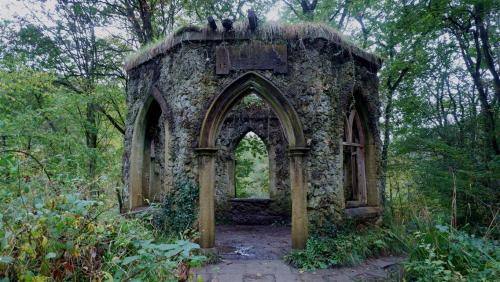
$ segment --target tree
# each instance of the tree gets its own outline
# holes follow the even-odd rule
[[[498,165],[498,57],[498,30],[498,17],[499,5],[494,1],[392,1],[302,1],[283,0],[288,9],[285,14],[290,21],[304,20],[325,22],[350,35],[353,41],[384,58],[384,63],[380,73],[380,89],[382,104],[382,170],[384,174],[382,185],[384,191],[389,177],[396,179],[410,178],[417,187],[414,193],[423,193],[432,200],[439,199],[442,206],[449,210],[450,187],[455,186],[458,192],[457,206],[463,211],[467,206],[476,206],[466,217],[462,211],[458,214],[460,224],[490,220],[499,205],[494,203],[499,196],[495,189],[498,185],[496,169]],[[412,186],[406,186],[406,193],[414,192]]]
[[[179,15],[183,10],[183,1],[179,0],[115,0],[103,0],[102,2],[108,15],[114,19],[117,19],[127,32],[125,35],[128,38],[124,41],[138,42],[140,46],[144,46],[166,35],[174,29],[179,19]]]
[[[109,104],[105,104],[100,101],[98,92],[102,84],[116,84],[115,80],[124,78],[121,68],[122,54],[127,50],[118,42],[102,38],[97,36],[97,30],[108,24],[104,6],[96,0],[88,1],[56,1],[54,8],[42,5],[43,18],[38,14],[34,13],[21,21],[19,31],[14,34],[10,41],[12,45],[10,54],[22,57],[32,68],[55,73],[57,78],[52,82],[64,87],[70,95],[77,95],[82,102],[76,107],[84,134],[87,151],[87,168],[89,181],[93,184],[96,180],[97,155],[99,130],[102,114],[119,132],[124,133],[122,116],[118,102],[115,97],[105,97]],[[47,19],[57,19],[49,25]],[[95,185],[91,185],[93,191],[98,189]],[[109,113],[107,109],[111,109],[114,113]]]
[[[189,15],[192,15],[194,21],[201,23],[205,23],[205,21],[208,16],[214,16],[216,19],[221,20],[226,18],[230,18],[234,21],[247,17],[247,10],[250,9],[254,10],[259,15],[263,15],[269,11],[277,0],[238,0],[234,1],[228,0],[196,0],[194,1],[185,1],[184,7]]]

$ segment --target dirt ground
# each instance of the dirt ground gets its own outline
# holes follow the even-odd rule
[[[261,225],[257,226],[245,225],[222,225],[216,227],[216,249],[222,260],[219,264],[209,265],[193,270],[192,277],[193,281],[228,282],[252,282],[263,281],[276,282],[309,281],[313,282],[352,281],[397,281],[398,267],[403,258],[398,257],[384,257],[368,260],[364,263],[353,267],[346,267],[306,272],[296,269],[284,263],[282,257],[291,249],[291,228],[287,226],[269,226]]]
[[[216,227],[216,244],[218,253],[223,259],[246,260],[250,259],[277,260],[281,259],[291,248],[291,226],[253,225],[221,225]]]

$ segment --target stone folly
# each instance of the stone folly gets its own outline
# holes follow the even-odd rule
[[[160,202],[167,191],[183,188],[175,185],[178,179],[188,179],[199,186],[199,218],[200,243],[203,248],[214,248],[216,219],[242,220],[248,223],[257,223],[273,217],[290,219],[292,228],[292,248],[304,248],[310,229],[321,229],[333,224],[342,224],[346,219],[373,220],[379,216],[381,203],[380,182],[379,98],[377,73],[382,63],[380,59],[348,43],[329,27],[314,24],[263,26],[252,32],[245,24],[226,31],[188,27],[130,59],[125,66],[128,73],[127,98],[128,112],[127,117],[123,171],[127,211],[132,211],[154,202]],[[269,157],[269,180],[270,200],[248,200],[234,199],[234,150],[239,141],[250,131],[258,135],[266,145]],[[257,95],[265,102],[265,106],[234,108],[246,95]],[[255,209],[265,212],[256,215]]]

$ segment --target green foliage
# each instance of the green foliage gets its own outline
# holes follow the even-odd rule
[[[66,90],[62,87],[57,85],[58,78],[56,74],[46,72],[34,71],[24,68],[19,68],[16,72],[6,71],[0,71],[0,134],[0,159],[12,159],[20,162],[22,173],[21,177],[49,177],[61,183],[86,187],[94,183],[105,185],[110,181],[116,182],[120,177],[121,173],[118,161],[121,157],[122,150],[121,137],[110,124],[103,121],[100,122],[97,131],[106,135],[99,139],[98,148],[90,149],[86,146],[83,130],[84,124],[80,114],[81,105],[86,103],[87,97],[68,95]],[[111,83],[105,88],[97,88],[101,101],[107,101],[123,90],[117,85]],[[102,173],[91,179],[87,179],[87,161],[89,155],[94,155],[96,159],[96,169]],[[17,184],[17,178],[2,173],[0,179],[4,185]],[[26,185],[35,185],[39,182],[28,181]],[[117,104],[118,109],[124,106]]]
[[[498,168],[500,164],[500,158],[496,157],[489,161],[478,162],[478,157],[473,154],[474,149],[462,148],[448,144],[438,138],[432,140],[428,137],[429,132],[423,132],[394,143],[398,156],[394,157],[390,164],[391,168],[389,177],[390,191],[388,204],[393,205],[395,209],[399,210],[401,204],[410,203],[418,203],[429,208],[435,213],[441,213],[442,218],[449,219],[452,215],[453,190],[456,189],[456,223],[478,234],[484,234],[492,219],[492,210],[497,210],[500,197],[500,193],[492,183],[495,179],[499,179],[500,175]],[[400,190],[401,186],[405,187],[404,191]],[[402,177],[409,179],[403,182]],[[426,133],[427,136],[419,136]]]
[[[198,185],[192,180],[186,177],[183,177],[176,179],[173,189],[167,193],[160,210],[155,216],[154,221],[154,225],[159,229],[164,231],[166,236],[176,236],[185,231],[195,228],[196,219],[198,215],[199,191]]]
[[[370,257],[391,254],[403,254],[404,279],[410,281],[495,281],[500,273],[500,247],[497,241],[480,238],[435,222],[425,216],[414,217],[412,221],[404,225],[394,222],[387,222],[387,226],[380,228],[375,227],[364,231],[343,231],[331,237],[313,237],[309,239],[305,250],[293,251],[285,257],[286,261],[296,267],[306,270],[322,269],[337,266],[357,264]]]
[[[269,170],[268,155],[266,146],[262,140],[253,132],[248,132],[237,146],[235,150],[235,182],[236,196],[240,198],[269,198]]]
[[[285,257],[285,261],[298,268],[308,270],[323,269],[338,266],[353,265],[361,262],[365,259],[374,256],[399,253],[403,250],[403,246],[396,236],[382,229],[376,228],[371,229],[359,232],[355,231],[346,231],[340,232],[331,237],[313,237],[308,240],[305,250],[294,250]]]
[[[45,279],[64,280],[105,279],[129,279],[133,278],[154,281],[176,280],[176,275],[185,275],[186,269],[202,262],[204,257],[193,255],[199,246],[183,240],[172,242],[156,242],[152,232],[138,220],[126,219],[116,214],[108,213],[108,209],[102,201],[84,200],[80,195],[67,192],[59,195],[45,194],[40,193],[35,197],[27,193],[17,196],[7,191],[3,191],[0,195],[2,213],[0,217],[0,272],[0,276],[22,281],[39,281]]]
[[[152,243],[152,240],[142,240],[134,242],[134,246],[137,250],[137,254],[132,256],[128,256],[121,259],[114,259],[113,262],[118,264],[120,267],[114,278],[120,280],[128,280],[132,278],[142,281],[178,281],[178,278],[185,277],[189,277],[189,268],[199,266],[207,259],[203,256],[193,255],[200,247],[196,244],[183,240],[178,240],[172,243],[164,243],[158,244]]]
[[[125,97],[121,61],[131,42],[144,45],[168,33],[181,24],[205,21],[206,16],[244,18],[246,8],[254,8],[261,19],[276,1],[175,1],[166,5],[161,1],[149,1],[150,17],[144,16],[140,5],[125,5],[119,1],[57,1],[57,10],[47,9],[44,1],[29,1],[30,6],[43,6],[37,15],[0,23],[0,215],[0,279],[7,275],[14,280],[28,280],[35,276],[69,280],[106,279],[170,280],[177,270],[198,263],[200,258],[185,255],[184,250],[195,250],[196,246],[184,241],[164,242],[155,238],[155,229],[146,229],[141,221],[125,219],[109,212],[114,206],[115,189],[120,189]],[[471,1],[331,1],[285,1],[283,15],[285,20],[295,22],[303,20],[324,22],[351,36],[354,42],[384,57],[384,65],[380,72],[380,89],[388,158],[386,209],[394,219],[391,227],[359,233],[340,232],[327,226],[320,233],[335,234],[333,238],[316,237],[311,239],[305,251],[292,253],[288,258],[291,263],[306,269],[319,268],[358,262],[366,257],[404,248],[409,256],[405,266],[407,279],[424,281],[495,280],[498,275],[498,243],[498,228],[500,160],[491,143],[498,136],[498,56],[499,52],[498,1],[485,0]],[[165,200],[159,224],[172,236],[194,226],[198,197],[196,185],[185,180],[176,182],[176,188]],[[266,191],[268,173],[253,167],[257,163],[267,164],[266,148],[257,142],[244,142],[238,153],[241,159],[237,167],[237,188],[241,195],[252,195],[241,190]],[[101,36],[107,28],[116,28],[117,22],[125,38]],[[263,105],[261,99],[250,94],[242,102],[242,107]],[[435,220],[428,220],[426,214],[432,214]],[[422,208],[427,213],[415,215]],[[453,222],[453,228],[444,225]]]
[[[405,264],[405,275],[409,280],[416,281],[494,281],[500,273],[500,250],[498,242],[493,240],[487,240],[470,235],[462,231],[456,230],[445,225],[436,224],[431,220],[425,221],[421,219],[417,219],[415,223],[414,231],[409,233],[405,239],[408,243],[408,258]]]
[[[228,17],[237,20],[246,17],[247,9],[253,9],[262,18],[266,12],[270,10],[277,1],[278,0],[243,0],[239,1],[223,0],[198,0],[194,1],[188,1],[184,2],[183,8],[190,14],[197,17],[198,21],[204,21],[209,16],[214,16],[218,21]]]

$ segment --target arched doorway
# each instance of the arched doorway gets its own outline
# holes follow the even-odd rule
[[[307,150],[301,123],[297,114],[285,96],[268,80],[254,72],[249,72],[238,78],[223,90],[213,101],[204,118],[200,132],[198,152],[198,166],[200,193],[200,215],[199,219],[201,238],[200,243],[203,248],[213,248],[215,243],[214,196],[215,174],[215,154],[217,150],[215,143],[221,126],[228,112],[245,96],[251,93],[255,93],[271,106],[278,118],[289,147],[289,163],[292,204],[292,248],[301,249],[305,247],[308,233],[307,205],[306,201],[307,195],[303,161],[304,155]]]
[[[234,196],[241,199],[245,198],[268,199],[270,198],[269,175],[270,175],[269,166],[270,162],[266,144],[264,142],[257,134],[252,131],[249,131],[240,139],[235,148],[234,155],[234,162],[235,162],[233,174],[234,180]]]
[[[130,157],[129,194],[129,210],[133,210],[139,208],[147,206],[153,202],[159,202],[172,183],[172,175],[170,171],[170,133],[166,116],[166,105],[157,89],[153,88],[143,105],[139,110],[134,124],[132,140],[132,145]],[[164,155],[159,153],[164,151]]]

